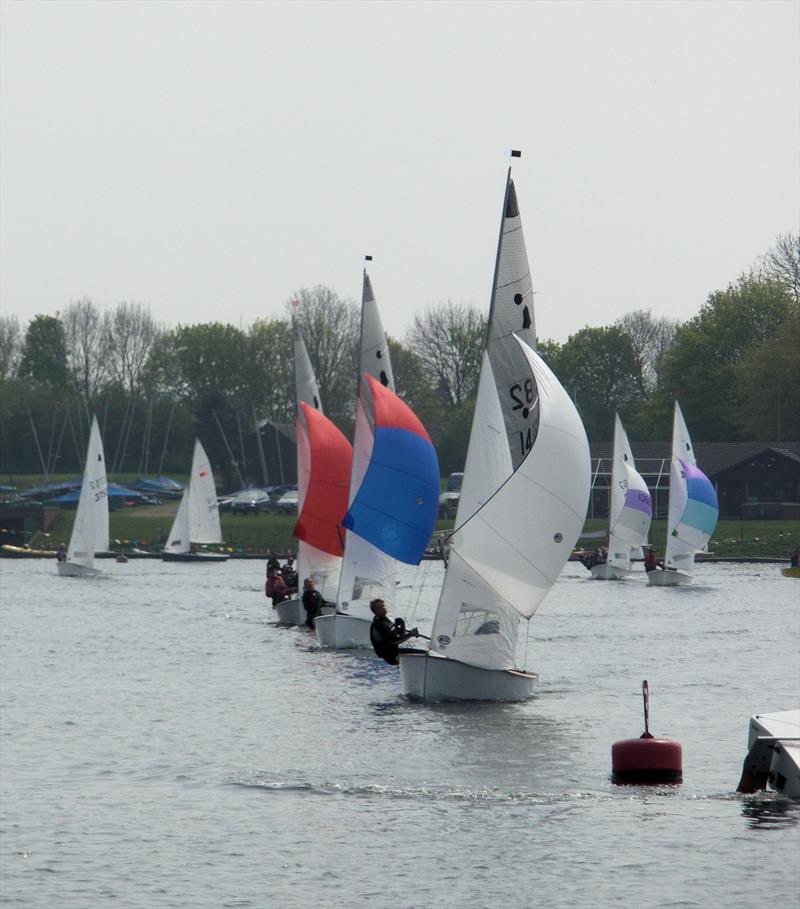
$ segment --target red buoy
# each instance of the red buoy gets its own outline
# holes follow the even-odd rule
[[[678,742],[655,738],[649,731],[649,693],[648,682],[644,679],[642,686],[645,721],[645,731],[640,738],[618,741],[612,745],[612,778],[615,783],[630,784],[677,782],[682,781],[682,748]]]

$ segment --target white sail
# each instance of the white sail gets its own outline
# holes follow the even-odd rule
[[[194,448],[189,486],[189,538],[192,543],[207,544],[222,544],[222,534],[217,497],[213,474],[209,459],[200,441],[196,439]]]
[[[451,536],[449,562],[433,628],[431,648],[468,664],[490,669],[512,669],[520,619],[531,619],[563,568],[582,529],[590,490],[590,453],[583,425],[571,399],[542,359],[525,342],[516,342],[524,355],[530,379],[535,380],[539,402],[539,423],[534,446],[500,488]],[[491,444],[477,437],[483,434],[500,446],[507,443],[490,425],[498,405],[482,404],[486,412],[476,413],[470,444]],[[484,356],[483,371],[489,371],[489,353]],[[488,384],[482,400],[489,402]]]
[[[493,411],[502,415],[505,428],[507,458],[503,458],[504,465],[510,460],[512,469],[516,468],[530,450],[535,439],[538,409],[535,383],[514,334],[535,351],[536,346],[532,284],[515,187],[509,169],[499,236],[486,345],[496,390]],[[455,525],[459,527],[470,517],[476,504],[484,500],[491,481],[480,469],[469,469],[466,464]],[[474,417],[467,458],[476,457],[485,463],[486,454],[472,455],[473,446],[480,445],[483,429],[473,441],[476,425]],[[484,396],[488,393],[489,378],[483,378],[487,368],[485,362],[481,371],[481,383],[485,383]],[[496,458],[499,452],[490,456]]]
[[[298,514],[302,513],[309,482],[311,467],[311,458],[308,432],[303,419],[300,404],[305,403],[322,414],[323,410],[318,384],[302,335],[298,321],[293,319],[293,340],[295,377],[297,477],[298,493]],[[297,569],[300,587],[306,578],[313,577],[317,589],[325,599],[332,599],[336,593],[341,563],[341,558],[318,549],[305,541],[297,539]]]
[[[196,438],[194,448],[189,480],[184,490],[165,548],[166,552],[177,554],[190,553],[192,544],[222,544],[222,535],[218,504],[212,469],[207,455],[200,441]]]
[[[365,269],[363,279],[359,360],[359,378],[349,498],[351,504],[359,489],[370,461],[374,436],[374,415],[370,408],[371,396],[364,393],[365,374],[370,375],[394,392],[395,388],[389,349],[369,276]],[[393,602],[397,569],[395,560],[356,534],[347,531],[336,603],[340,609],[346,611],[354,600],[383,597],[391,606]]]
[[[191,552],[191,546],[189,532],[189,488],[188,483],[183,491],[180,503],[164,548],[165,552],[180,554]]]
[[[86,460],[77,510],[67,553],[67,563],[76,563],[88,569],[93,568],[95,553],[108,550],[109,542],[109,514],[107,492],[107,481],[103,446],[96,417],[93,416],[86,456]]]
[[[608,563],[617,568],[629,570],[631,566],[631,558],[647,540],[652,516],[651,498],[646,483],[636,469],[631,447],[619,416],[615,414],[614,449],[611,488],[610,515],[610,529],[608,553]]]
[[[703,472],[698,468],[693,446],[679,405],[676,400],[674,412],[667,537],[664,566],[685,572],[691,569],[696,554],[705,547],[716,524],[718,509],[716,495],[710,482]]]

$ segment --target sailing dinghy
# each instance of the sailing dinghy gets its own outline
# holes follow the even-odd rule
[[[222,562],[229,558],[226,553],[199,551],[194,546],[208,544],[219,544],[223,542],[216,489],[209,459],[200,441],[196,438],[194,448],[189,480],[185,488],[162,555],[162,560],[173,562],[179,561],[200,564]]]
[[[336,649],[370,648],[370,630],[372,617],[368,602],[377,597],[384,599],[391,610],[395,595],[397,569],[396,560],[364,537],[347,529],[335,608],[315,619],[315,627],[321,646]],[[375,416],[371,410],[372,396],[367,384],[368,375],[393,392],[395,390],[389,350],[369,276],[365,268],[363,275],[360,338],[359,377],[351,475],[349,482],[349,505],[351,505],[363,481],[374,448]]]
[[[610,529],[607,561],[590,568],[592,578],[601,580],[622,579],[635,573],[631,569],[632,555],[641,555],[641,547],[647,541],[652,515],[652,502],[646,483],[636,469],[630,445],[618,413],[615,417],[614,446],[610,504]]]
[[[516,668],[515,658],[521,622],[530,620],[563,569],[583,526],[590,489],[590,455],[585,430],[573,402],[548,367],[533,350],[532,286],[515,188],[508,171],[487,335],[455,529],[449,540],[449,556],[429,649],[400,649],[399,662],[405,694],[416,700],[520,700],[530,696],[536,675]]]
[[[107,480],[103,447],[97,419],[93,417],[87,450],[85,466],[75,519],[65,561],[57,562],[59,576],[72,577],[92,577],[101,573],[94,565],[95,553],[109,550],[109,513],[107,493]]]
[[[297,572],[299,591],[306,578],[312,578],[316,589],[325,600],[333,601],[337,589],[342,559],[344,530],[341,521],[347,509],[347,494],[352,458],[351,445],[337,427],[323,413],[318,386],[297,319],[293,323],[294,364],[295,368],[297,476],[298,484],[298,519],[293,534],[298,541]],[[273,606],[278,624],[293,626],[305,626],[307,619],[301,595],[297,593],[291,598]]]
[[[669,495],[667,541],[663,568],[648,572],[648,583],[652,586],[682,586],[691,583],[691,575],[696,553],[704,549],[716,526],[718,515],[718,503],[716,493],[709,479],[697,466],[693,446],[680,407],[676,400],[674,413]]]

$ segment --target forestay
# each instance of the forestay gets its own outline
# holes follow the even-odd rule
[[[450,538],[450,556],[433,630],[431,648],[464,662],[487,669],[513,669],[520,619],[530,619],[560,574],[580,533],[585,516],[590,486],[590,463],[588,443],[582,423],[574,405],[550,369],[526,343],[516,341],[528,367],[522,378],[536,384],[539,402],[539,423],[534,445],[508,478]],[[499,401],[492,401],[490,382],[484,377],[492,372],[488,353],[484,355],[481,384],[470,443],[488,451],[492,445],[509,447],[496,426]]]
[[[365,386],[365,376],[371,376],[394,393],[395,387],[390,355],[377,304],[368,273],[364,269],[363,280],[360,339],[358,387],[352,465],[349,487],[349,507],[362,483],[370,461],[374,440],[374,415],[369,404],[371,398]],[[397,569],[396,560],[365,539],[345,530],[345,545],[336,604],[340,610],[347,611],[352,601],[363,598],[380,597],[393,604]]]
[[[84,471],[78,505],[67,554],[67,562],[74,562],[89,568],[93,567],[95,552],[109,550],[109,514],[107,492],[107,480],[103,447],[97,419],[93,417],[91,427]]]

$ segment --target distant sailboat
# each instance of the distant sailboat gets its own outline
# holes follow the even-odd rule
[[[223,543],[216,490],[210,461],[200,441],[196,439],[195,443],[189,480],[183,492],[182,498],[162,554],[162,560],[200,563],[223,562],[229,557],[224,553],[197,551],[193,547],[199,544],[219,544]]]
[[[394,603],[397,571],[396,560],[364,537],[347,530],[335,610],[314,621],[320,644],[334,649],[370,648],[370,628],[372,617],[368,604],[371,599],[381,596],[390,606]],[[373,398],[367,386],[367,376],[371,376],[394,393],[394,383],[389,350],[369,276],[365,268],[363,275],[359,362],[359,386],[356,404],[356,416],[351,474],[349,484],[351,504],[360,487],[369,464],[374,444],[375,425],[374,414],[367,412]]]
[[[696,553],[704,549],[716,526],[719,511],[716,493],[708,477],[697,467],[693,446],[677,400],[674,411],[669,497],[667,538],[664,565],[664,569],[649,571],[648,582],[651,586],[674,586],[690,584]]]
[[[614,446],[610,502],[610,529],[607,561],[591,568],[592,578],[601,580],[622,579],[634,573],[631,569],[631,559],[634,554],[640,554],[642,545],[647,541],[652,515],[652,502],[646,483],[636,469],[630,445],[618,413],[615,417]]]
[[[399,659],[404,689],[411,698],[427,701],[450,700],[519,700],[530,696],[536,675],[516,669],[515,658],[521,621],[532,617],[564,567],[583,526],[590,489],[590,458],[585,431],[574,404],[549,368],[533,350],[532,287],[515,188],[509,171],[507,180],[488,329],[455,529],[449,541],[449,557],[428,650],[401,648]]]
[[[65,561],[58,561],[57,566],[59,576],[72,577],[89,577],[99,575],[100,571],[94,567],[95,553],[109,550],[109,516],[106,469],[102,441],[96,417],[93,417],[87,451],[86,460],[76,515]]]
[[[298,322],[293,320],[293,338],[297,413],[296,424],[298,498],[298,520],[293,534],[298,541],[297,574],[300,591],[306,578],[312,578],[316,589],[325,600],[333,601],[337,589],[342,558],[344,533],[341,521],[347,509],[347,494],[352,458],[352,447],[342,433],[323,413],[318,386]],[[284,625],[305,625],[307,618],[300,593],[273,606],[278,623]]]

